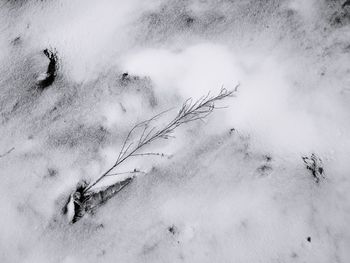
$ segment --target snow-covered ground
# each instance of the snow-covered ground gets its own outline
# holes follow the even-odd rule
[[[109,0],[8,1],[2,0],[0,7],[0,262],[245,262],[305,262],[322,263],[350,261],[350,161],[350,6],[336,0]],[[119,171],[134,169],[145,171],[92,215],[87,215],[75,224],[70,224],[62,213],[66,201],[80,180],[94,181],[115,162],[124,139],[133,125],[170,108],[179,108],[187,98],[197,99],[211,91],[213,95],[223,87],[232,89],[240,84],[235,97],[221,101],[217,104],[226,108],[216,110],[204,122],[198,121],[179,127],[175,132],[176,138],[160,141],[148,146],[148,151],[166,153],[165,157],[145,156],[130,159]],[[58,59],[57,75],[52,85],[38,89],[38,81],[44,79],[49,62],[44,49],[54,51]],[[313,155],[322,160],[322,174],[318,182],[301,158]]]

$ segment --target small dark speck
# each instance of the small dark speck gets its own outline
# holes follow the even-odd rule
[[[267,162],[268,162],[272,161],[272,157],[268,155],[265,155],[265,158]]]
[[[100,125],[98,129],[99,129],[100,132],[105,132],[103,133],[107,132],[106,128],[101,125]]]
[[[177,230],[175,226],[173,225],[169,227],[168,226],[168,230],[171,234],[175,235],[177,232]]]
[[[49,168],[48,171],[48,175],[51,177],[53,177],[57,175],[58,174],[57,170],[53,169],[54,168]]]
[[[124,81],[128,79],[129,74],[126,72],[122,74],[122,81]]]
[[[247,220],[242,220],[240,226],[242,227],[240,228],[246,229],[248,226]]]
[[[194,23],[194,18],[190,17],[189,17],[187,18],[186,19],[186,23],[188,26]]]
[[[235,128],[231,128],[229,132],[231,134],[235,132],[237,130]]]
[[[19,36],[15,38],[10,42],[14,45],[16,45],[20,44],[21,40],[21,37]]]
[[[124,113],[127,111],[123,104],[120,102],[119,103],[119,104],[121,108]]]
[[[341,24],[341,19],[338,17],[337,16],[334,20],[335,24]]]
[[[261,166],[257,169],[259,171],[257,172],[263,173],[273,170],[271,169],[273,168],[267,165],[263,165]]]
[[[311,243],[311,237],[307,237],[307,241]]]
[[[297,258],[298,257],[297,253],[293,252],[291,255],[292,258]]]

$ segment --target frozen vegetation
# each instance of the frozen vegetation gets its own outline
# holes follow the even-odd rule
[[[26,0],[0,0],[0,262],[66,263],[83,262],[276,262],[346,263],[350,261],[350,22],[350,2],[345,0],[122,0]],[[110,188],[113,195],[73,223],[65,211],[78,186],[95,182],[114,164],[132,127],[169,109],[174,109],[158,119],[154,127],[161,129],[174,119],[186,101],[191,105],[208,94],[219,95],[223,87],[235,95],[215,102],[216,109],[199,119],[180,125],[170,134],[145,146],[143,153],[157,153],[133,156],[93,187]]]

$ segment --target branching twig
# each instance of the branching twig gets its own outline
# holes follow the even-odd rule
[[[130,130],[125,139],[122,146],[116,161],[110,168],[97,179],[85,188],[84,193],[88,191],[97,184],[104,178],[111,175],[110,173],[117,167],[127,160],[130,157],[146,155],[161,155],[154,153],[137,153],[145,146],[159,139],[167,139],[173,137],[172,133],[173,133],[175,129],[183,124],[199,120],[203,120],[216,109],[221,109],[215,106],[215,102],[234,95],[239,85],[237,85],[234,90],[226,90],[223,87],[217,95],[213,96],[209,92],[204,96],[193,102],[192,98],[186,100],[177,114],[172,121],[160,128],[151,125],[151,123],[170,110],[168,110],[157,115],[148,120],[142,122],[136,125]],[[141,136],[138,139],[131,141],[133,134],[140,129]]]

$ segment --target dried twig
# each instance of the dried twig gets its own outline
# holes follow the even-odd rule
[[[104,178],[109,175],[115,168],[124,162],[130,157],[148,155],[162,155],[155,153],[139,153],[139,151],[147,145],[159,139],[168,139],[173,137],[172,134],[176,128],[183,124],[199,120],[203,120],[215,110],[213,109],[219,109],[214,103],[225,98],[233,96],[237,90],[239,85],[237,85],[234,90],[227,90],[222,88],[218,94],[212,97],[209,91],[207,95],[206,95],[193,102],[192,98],[186,100],[179,111],[175,118],[166,125],[160,128],[151,126],[152,122],[156,120],[168,111],[163,112],[147,120],[135,125],[129,132],[123,144],[116,161],[111,167],[96,180],[87,186],[84,192],[88,191],[97,184]],[[136,140],[131,141],[131,137],[138,131],[142,131],[140,137]]]

